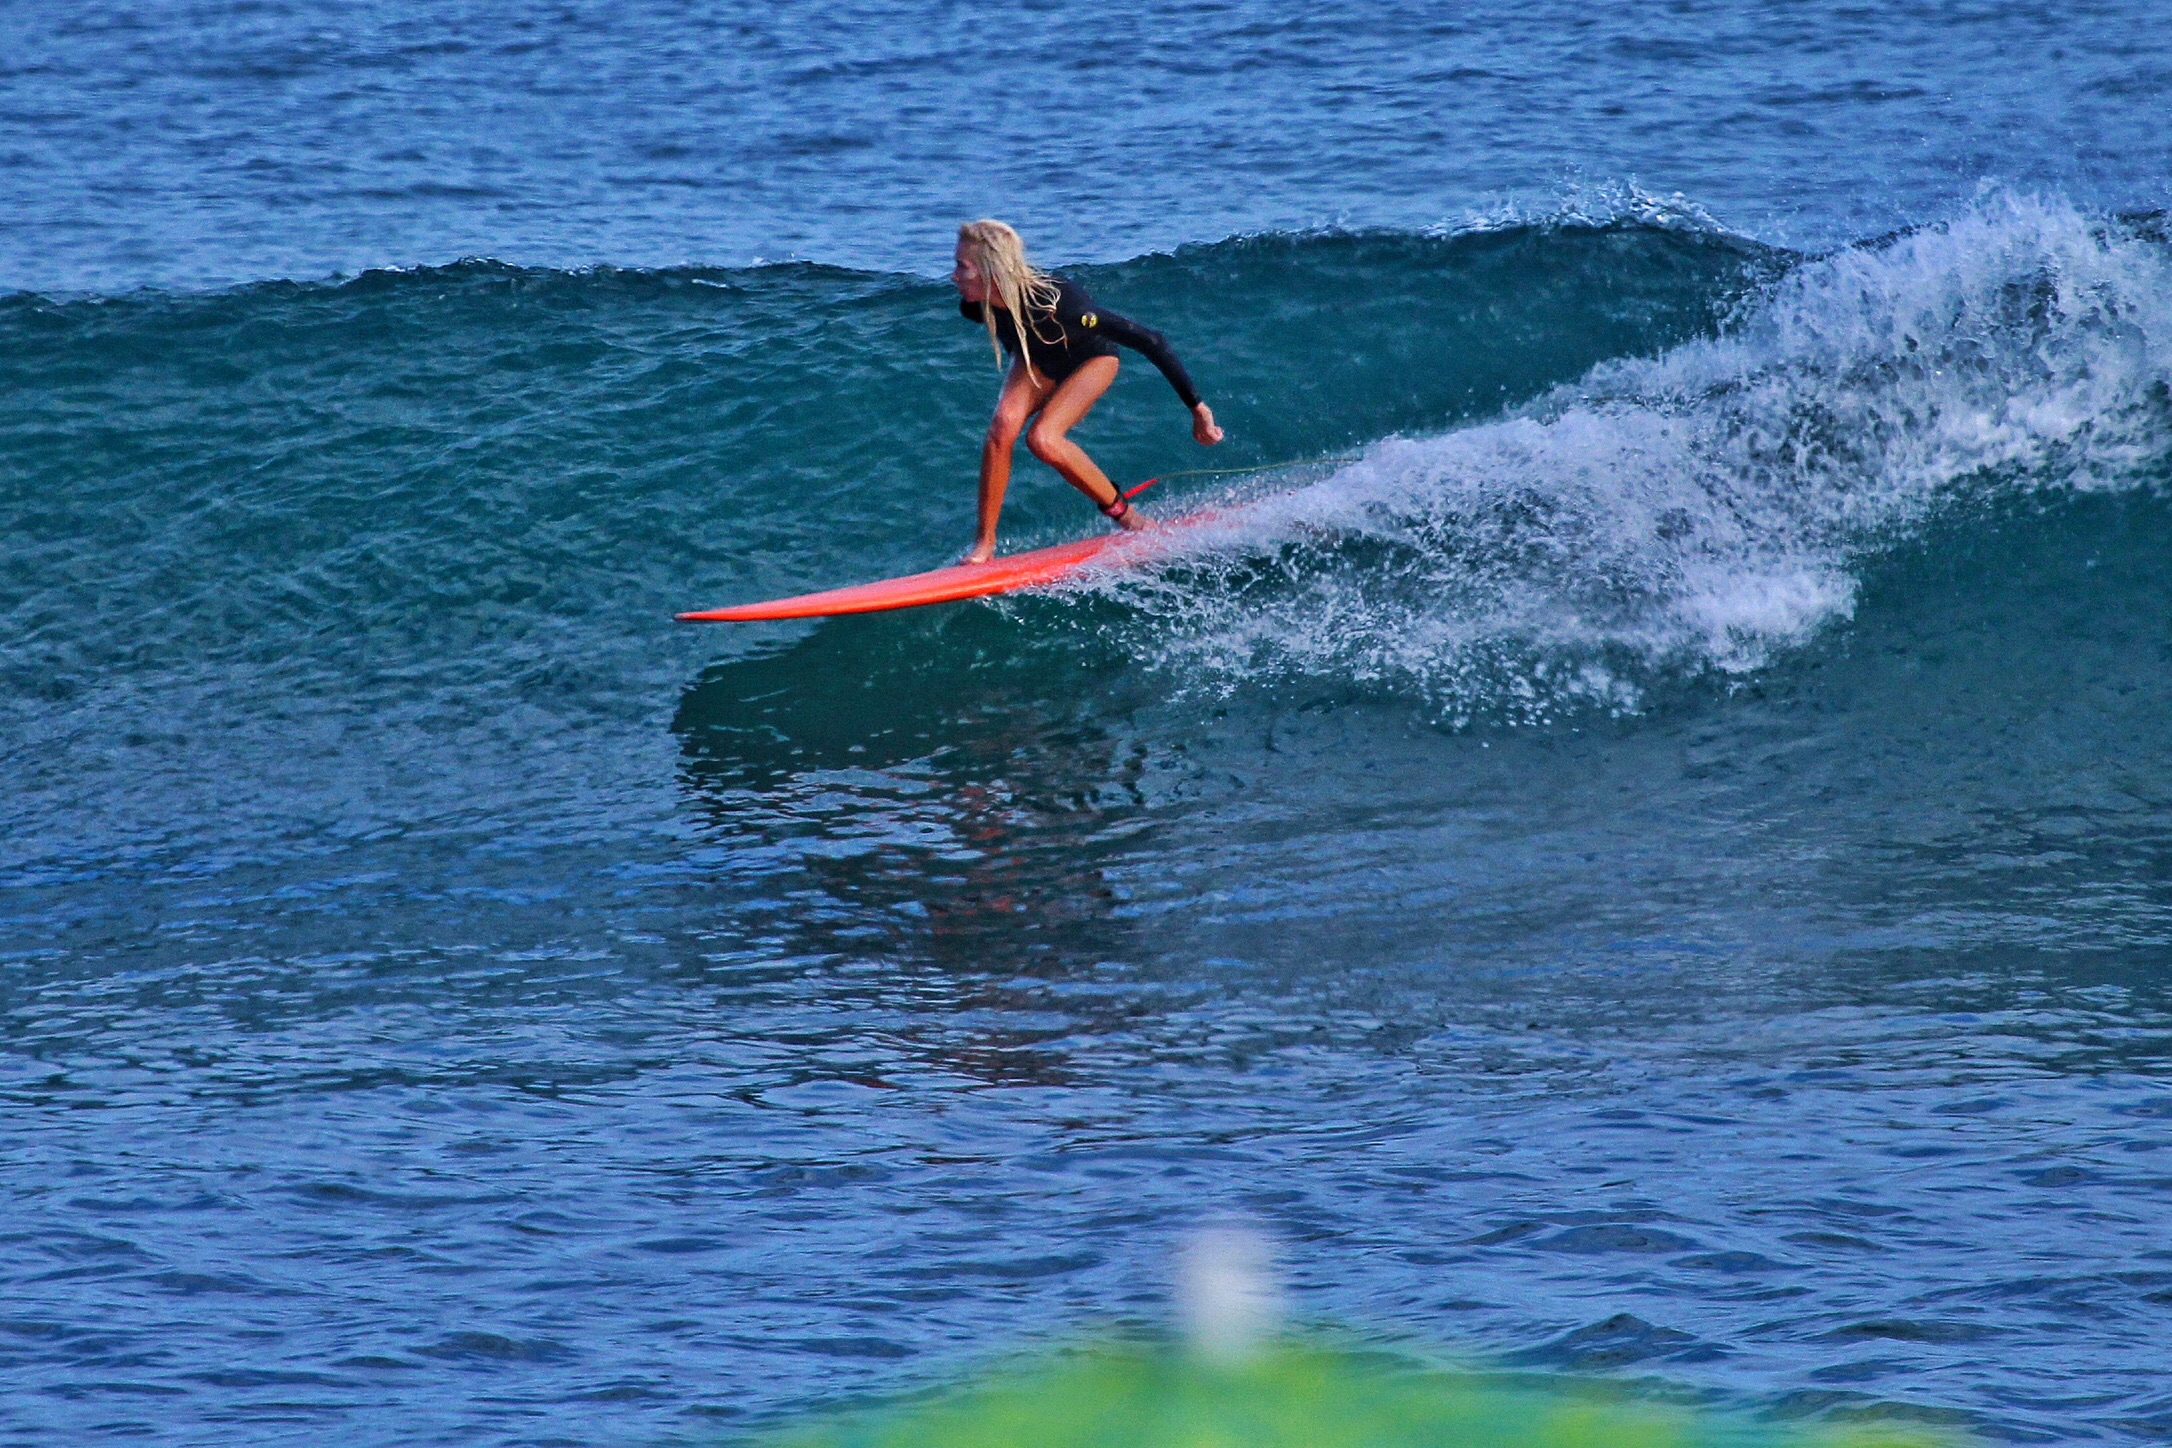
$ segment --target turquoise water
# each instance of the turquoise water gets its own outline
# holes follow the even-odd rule
[[[1166,1326],[1172,1247],[1201,1221],[1237,1212],[1278,1239],[1293,1312],[1527,1368],[1584,1370],[1785,1417],[1897,1412],[2012,1441],[2154,1442],[2172,1423],[2161,1348],[2172,1325],[2172,747],[2172,254],[2162,229],[2164,46],[2117,8],[1861,16],[1730,7],[1340,23],[1243,5],[1173,12],[864,13],[811,25],[574,9],[522,18],[257,7],[30,17],[0,133],[24,219],[1,242],[0,641],[1,1442],[642,1444],[720,1437],[848,1399],[940,1383],[985,1353],[1092,1328]],[[1152,369],[1130,365],[1082,436],[1122,479],[1166,473],[1154,510],[1223,509],[1158,566],[1001,603],[787,626],[694,630],[671,613],[926,567],[963,546],[993,364],[940,281],[951,218],[986,208],[1030,220],[1096,295],[1171,335],[1232,436],[1203,453]],[[982,42],[1060,107],[1123,88],[1061,167],[959,54]],[[1005,517],[1010,546],[1083,535],[1099,519],[1031,463]],[[643,191],[606,162],[666,144],[689,184]]]

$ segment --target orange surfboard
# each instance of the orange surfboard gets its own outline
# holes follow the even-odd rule
[[[682,622],[745,622],[792,619],[884,611],[991,596],[1061,581],[1108,552],[1135,558],[1152,551],[1156,535],[1207,520],[1209,513],[1199,513],[1140,532],[1116,532],[972,564],[961,564],[892,579],[756,603],[675,615]]]

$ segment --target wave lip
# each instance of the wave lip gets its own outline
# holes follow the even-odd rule
[[[1917,536],[1930,517],[2030,490],[2115,490],[2142,486],[2172,450],[2172,255],[2159,243],[2056,202],[1989,193],[1957,219],[1801,263],[1746,302],[1720,334],[1649,358],[1612,361],[1505,417],[1433,436],[1389,438],[1312,485],[1261,499],[1228,526],[1205,530],[1173,570],[1097,583],[1154,619],[1153,652],[1215,687],[1285,675],[1419,694],[1447,719],[1540,722],[1568,709],[1634,710],[1661,676],[1747,674],[1853,612],[1860,560]]]
[[[1570,183],[1542,206],[1511,198],[1428,229],[1426,235],[1446,237],[1504,231],[1570,227],[1600,228],[1635,227],[1648,230],[1731,236],[1735,234],[1707,209],[1679,191],[1663,194],[1651,192],[1631,180]]]

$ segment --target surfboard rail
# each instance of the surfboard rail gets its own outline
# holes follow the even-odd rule
[[[984,563],[960,564],[900,577],[778,599],[674,615],[677,621],[698,623],[771,621],[887,611],[992,596],[1062,581],[1113,548],[1129,555],[1152,543],[1158,534],[1206,519],[1204,513],[1139,532],[1117,532],[992,559]]]

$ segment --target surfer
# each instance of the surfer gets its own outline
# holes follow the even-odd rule
[[[985,326],[1000,359],[1008,355],[1008,371],[981,453],[978,536],[961,562],[980,563],[993,557],[1014,444],[1023,432],[1029,450],[1087,496],[1119,527],[1134,531],[1147,525],[1088,454],[1066,436],[1110,386],[1118,372],[1117,345],[1133,348],[1155,364],[1193,413],[1193,437],[1203,445],[1218,443],[1225,435],[1161,334],[1099,307],[1079,286],[1030,265],[1019,233],[1002,221],[982,220],[960,226],[952,278],[964,317]]]

